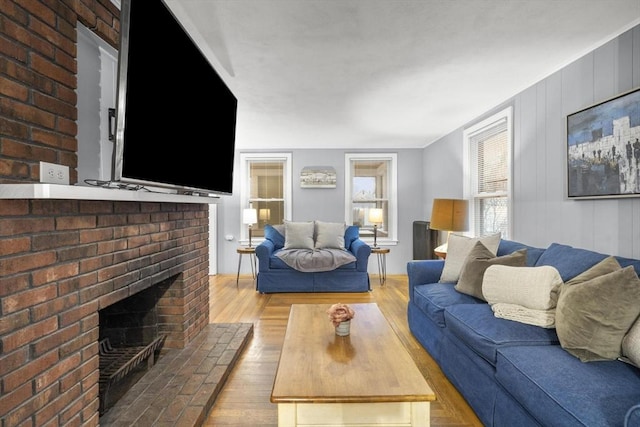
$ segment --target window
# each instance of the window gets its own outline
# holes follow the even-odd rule
[[[355,225],[360,227],[360,236],[367,241],[373,242],[374,225],[377,225],[377,242],[384,244],[395,243],[397,239],[397,153],[346,153],[345,158],[345,220],[347,224]],[[369,220],[369,211],[374,208],[382,209],[382,222],[374,224]]]
[[[241,203],[240,215],[241,229],[240,240],[248,240],[248,228],[242,222],[242,209],[251,207],[257,210],[258,223],[252,226],[252,237],[264,237],[264,225],[269,224],[281,224],[286,219],[291,219],[291,153],[241,153],[240,158],[241,189],[240,193]]]
[[[465,166],[465,196],[470,202],[470,227],[475,236],[481,236],[501,232],[503,238],[510,238],[511,220],[511,157],[512,135],[512,108],[510,107],[463,131]]]

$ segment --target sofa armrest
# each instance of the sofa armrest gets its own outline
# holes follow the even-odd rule
[[[269,240],[265,240],[257,246],[255,250],[259,265],[258,266],[258,271],[269,271],[269,258],[273,253],[275,249],[274,243]]]
[[[626,414],[624,422],[624,427],[636,427],[640,426],[640,404],[636,404],[629,409]]]
[[[352,242],[349,250],[356,258],[356,270],[362,272],[368,271],[368,259],[371,253],[371,247],[362,240],[361,239],[357,239]]]
[[[444,260],[437,259],[439,260],[412,260],[407,263],[407,268],[409,292],[410,300],[413,296],[413,288],[418,285],[433,283],[437,283],[439,280],[444,267]]]

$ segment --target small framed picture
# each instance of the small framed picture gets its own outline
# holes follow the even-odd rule
[[[336,173],[335,168],[328,166],[307,166],[302,169],[300,176],[300,188],[336,188]]]

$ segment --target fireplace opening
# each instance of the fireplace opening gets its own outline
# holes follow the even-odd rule
[[[161,297],[163,286],[153,286],[99,311],[99,388],[100,416],[105,413],[153,366],[160,356],[166,336],[159,333],[158,311],[157,304]]]

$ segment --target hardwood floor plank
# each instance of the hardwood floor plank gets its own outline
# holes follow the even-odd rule
[[[250,275],[241,276],[238,289],[235,275],[210,276],[210,323],[249,322],[254,323],[254,335],[241,356],[216,401],[204,425],[208,427],[219,426],[232,427],[277,426],[277,406],[269,401],[288,319],[291,304],[329,304],[340,302],[350,304],[376,302],[392,328],[414,360],[420,371],[436,394],[437,400],[431,404],[431,425],[437,427],[476,427],[482,425],[464,399],[446,378],[436,363],[412,335],[407,324],[407,275],[388,275],[385,286],[380,286],[376,275],[371,275],[372,291],[364,293],[299,293],[261,294],[255,291],[255,284]]]

